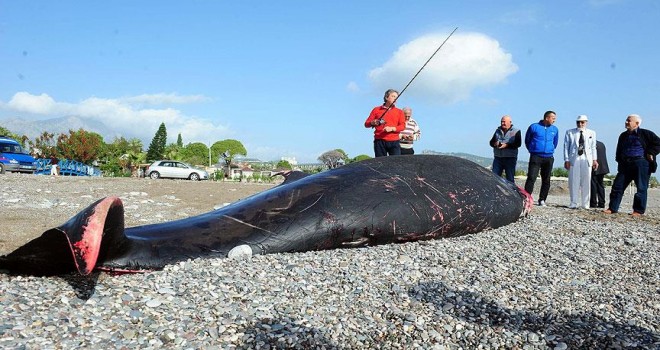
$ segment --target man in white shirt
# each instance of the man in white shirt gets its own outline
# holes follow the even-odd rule
[[[586,128],[589,118],[585,115],[578,115],[576,122],[577,127],[566,131],[564,142],[564,166],[569,172],[568,178],[570,197],[570,201],[569,208],[574,209],[579,207],[588,209],[590,200],[590,186],[592,169],[597,169],[596,133],[592,130]]]
[[[404,130],[400,134],[400,139],[401,155],[414,155],[413,142],[419,140],[421,135],[421,131],[416,121],[412,117],[412,109],[409,107],[405,107],[401,110],[403,110],[405,118],[406,125]]]

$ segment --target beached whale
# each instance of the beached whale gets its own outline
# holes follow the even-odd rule
[[[264,254],[358,247],[460,236],[506,225],[527,214],[532,206],[531,195],[473,162],[450,156],[416,155],[373,158],[309,176],[293,175],[282,184],[222,208],[194,217],[164,223],[124,228],[124,207],[119,197],[109,197],[99,200],[59,227],[50,230],[7,255],[0,257],[0,269],[16,274],[55,275],[76,272],[86,275],[95,270],[112,271],[134,271],[162,269],[165,265],[192,258],[207,257],[218,258],[236,254]]]

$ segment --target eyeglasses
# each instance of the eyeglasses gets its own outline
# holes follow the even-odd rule
[[[578,124],[584,124],[587,122],[585,121],[577,121]]]

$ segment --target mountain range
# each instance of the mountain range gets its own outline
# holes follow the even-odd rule
[[[44,131],[55,134],[68,134],[69,130],[76,130],[82,129],[100,134],[106,142],[120,136],[109,127],[101,122],[88,119],[84,119],[76,116],[66,116],[64,117],[36,121],[32,120],[27,120],[17,117],[4,118],[0,120],[0,125],[18,135],[26,135],[29,139],[34,139],[41,135]]]

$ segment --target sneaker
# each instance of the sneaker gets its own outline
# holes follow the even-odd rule
[[[539,200],[538,205],[538,206],[542,206],[545,207],[546,205],[545,201],[543,200]]]
[[[576,209],[579,208],[575,205],[572,204],[567,208],[572,209]]]

